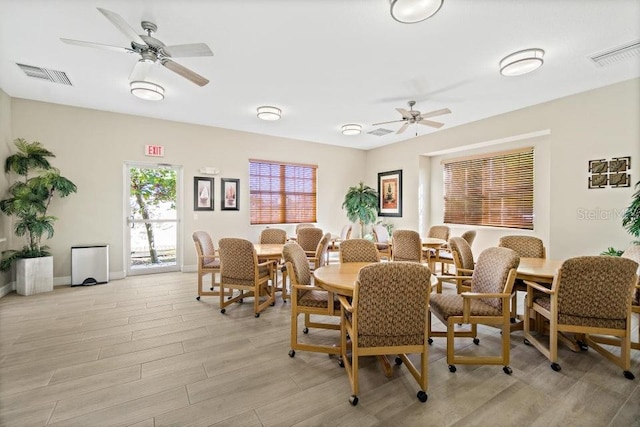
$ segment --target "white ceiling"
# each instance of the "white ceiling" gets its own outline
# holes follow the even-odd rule
[[[535,104],[640,76],[640,55],[600,68],[587,57],[592,54],[640,39],[640,0],[446,0],[437,15],[418,24],[400,24],[390,17],[388,0],[180,0],[102,0],[96,3],[84,0],[0,0],[0,88],[14,97],[239,130],[364,149],[369,149],[438,131],[427,126],[412,126],[401,135],[372,136],[372,123],[400,119],[394,108],[406,108],[406,101],[416,99],[416,109],[425,112],[448,107],[453,113],[432,119],[445,123],[445,129]],[[139,56],[64,44],[60,37],[128,47],[130,43],[95,7],[116,12],[141,35],[140,20],[150,20],[159,26],[154,36],[168,45],[206,42],[215,56],[175,60],[211,80],[201,88],[157,64],[147,78],[165,87],[167,97],[161,102],[142,101],[129,93],[128,78]],[[544,67],[522,77],[502,77],[497,64],[505,55],[531,46],[546,50]],[[73,87],[29,78],[16,66],[16,62],[67,72]],[[282,120],[266,123],[256,118],[256,106],[273,105],[283,109]],[[341,124],[362,123],[363,134],[349,137],[340,133]],[[383,126],[396,131],[400,123]]]

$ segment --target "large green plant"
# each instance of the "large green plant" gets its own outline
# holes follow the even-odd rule
[[[372,188],[360,182],[358,186],[349,187],[341,208],[346,209],[348,218],[351,222],[360,224],[360,236],[364,237],[364,227],[369,224],[374,223],[377,217],[378,201],[378,193]]]
[[[633,194],[631,203],[628,207],[623,215],[622,224],[627,230],[631,235],[638,239],[634,244],[640,244],[640,180],[635,186],[638,190]]]
[[[16,154],[11,155],[5,159],[5,174],[13,173],[17,176],[16,180],[8,189],[9,197],[0,201],[0,209],[5,215],[17,217],[13,231],[18,236],[27,236],[27,244],[20,250],[8,250],[3,252],[0,262],[0,270],[4,271],[8,270],[16,259],[49,256],[48,247],[41,244],[42,239],[46,233],[48,239],[54,235],[54,229],[53,225],[57,218],[46,214],[52,199],[57,193],[61,198],[77,191],[76,185],[66,178],[60,175],[59,170],[50,164],[48,158],[56,157],[53,153],[43,147],[39,141],[29,142],[19,137],[14,143],[18,150]]]

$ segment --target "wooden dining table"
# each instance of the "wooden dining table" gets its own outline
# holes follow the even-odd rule
[[[538,258],[533,258],[521,257],[519,265],[518,265],[516,278],[519,279],[537,282],[543,284],[549,284],[553,283],[554,278],[563,261],[559,260]]]

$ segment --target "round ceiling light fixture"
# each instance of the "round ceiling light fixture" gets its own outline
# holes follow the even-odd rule
[[[346,124],[341,127],[341,131],[343,135],[351,136],[353,135],[357,135],[361,133],[362,126],[358,124]]]
[[[390,0],[391,6],[390,12],[393,18],[397,21],[403,23],[415,23],[420,22],[429,18],[438,12],[442,6],[444,0]]]
[[[500,62],[500,73],[505,76],[519,76],[533,71],[541,67],[543,63],[544,50],[537,48],[532,48],[515,52],[503,58]]]
[[[152,101],[162,100],[164,97],[164,88],[161,86],[151,82],[145,81],[132,81],[130,84],[130,92],[137,97],[146,100],[154,100]]]
[[[257,108],[257,117],[263,120],[272,121],[279,120],[281,117],[281,111],[279,108],[271,106],[262,106]]]

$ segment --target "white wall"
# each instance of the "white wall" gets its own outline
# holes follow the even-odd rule
[[[182,185],[184,218],[182,243],[184,270],[195,269],[196,262],[191,233],[199,229],[208,231],[215,240],[228,236],[241,237],[256,241],[263,226],[249,226],[248,159],[252,158],[318,165],[318,226],[329,232],[338,233],[347,220],[341,206],[346,189],[364,179],[365,151],[217,128],[193,125],[12,98],[13,134],[31,140],[38,140],[57,155],[52,163],[78,186],[78,193],[52,203],[51,214],[60,218],[55,227],[55,236],[46,243],[51,246],[54,257],[54,275],[58,284],[70,283],[70,247],[79,244],[106,243],[110,245],[110,268],[112,278],[122,277],[125,271],[123,248],[124,221],[123,198],[123,165],[125,161],[169,163],[182,166],[184,179]],[[221,171],[215,178],[215,211],[193,211],[193,176],[200,176],[199,168],[213,166]],[[220,177],[240,179],[239,211],[221,211],[219,205]],[[157,144],[165,146],[165,158],[144,157],[144,144]],[[21,246],[21,242],[13,238],[9,243],[11,247]],[[294,229],[292,225],[284,227],[292,234]]]
[[[559,99],[465,125],[447,129],[367,152],[367,184],[376,186],[377,172],[402,169],[404,182],[404,217],[391,219],[395,226],[416,229],[424,234],[429,226],[442,222],[442,171],[440,158],[461,156],[481,151],[495,151],[533,144],[536,148],[535,193],[535,230],[521,233],[537,235],[546,242],[548,257],[559,258],[598,253],[610,246],[624,249],[633,238],[622,228],[620,214],[629,205],[634,188],[587,189],[588,160],[628,156],[632,157],[631,184],[640,181],[640,78]],[[497,244],[498,238],[513,231],[481,227],[474,245],[474,253]],[[513,141],[514,137],[537,132],[549,133],[530,140]],[[429,177],[428,190],[420,190],[420,177]],[[492,143],[491,147],[472,150],[468,148],[481,143]],[[466,227],[452,226],[452,235],[460,234]],[[452,149],[460,150],[453,154],[441,154]],[[428,161],[422,156],[434,153]],[[427,198],[420,203],[420,194]]]
[[[4,91],[0,89],[0,159],[4,159],[11,154],[10,150],[13,145],[13,140],[11,124],[11,102],[10,98]],[[10,223],[6,215],[0,214],[0,253],[9,248],[8,243],[9,236],[11,233]],[[9,292],[8,285],[10,281],[10,272],[4,273],[0,272],[0,297]],[[10,184],[7,176],[4,172],[4,161],[0,164],[3,169],[0,175],[0,198],[3,198]],[[8,239],[5,241],[1,240]]]

